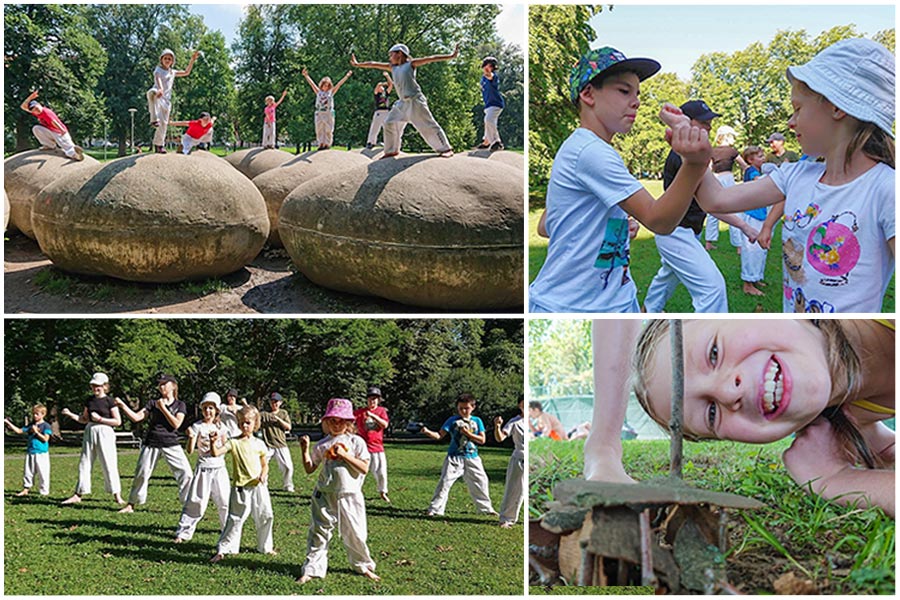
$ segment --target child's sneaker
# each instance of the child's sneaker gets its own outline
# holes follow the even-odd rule
[[[150,126],[154,128],[158,128],[160,126],[160,122],[158,120],[156,121],[152,121],[150,124]]]
[[[77,145],[74,146],[75,153],[74,160],[79,161],[83,161],[84,159],[84,153],[83,148]]]
[[[167,154],[167,152],[163,146],[155,146],[155,153],[158,154]]]
[[[494,144],[490,146],[490,151],[492,152],[502,150],[504,149],[504,145],[500,142],[499,141],[494,143]]]

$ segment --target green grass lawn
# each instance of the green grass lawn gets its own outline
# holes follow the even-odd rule
[[[389,466],[390,506],[378,499],[370,476],[365,483],[369,534],[368,544],[382,581],[376,584],[351,571],[337,531],[330,545],[328,577],[299,586],[294,583],[306,554],[310,496],[318,471],[308,477],[303,471],[298,445],[292,445],[297,493],[282,492],[280,471],[274,466],[269,480],[275,519],[274,539],[277,556],[266,556],[255,552],[255,528],[250,518],[244,528],[242,553],[215,565],[208,564],[218,538],[218,523],[214,507],[210,506],[192,541],[176,546],[172,542],[181,509],[174,479],[161,460],[151,481],[148,503],[129,515],[118,515],[111,497],[104,492],[100,465],[94,465],[93,493],[78,505],[63,507],[58,504],[72,493],[77,480],[78,448],[53,448],[50,496],[11,497],[21,489],[23,458],[19,450],[8,450],[5,459],[4,570],[6,595],[251,595],[322,594],[522,595],[524,533],[521,525],[501,530],[497,518],[477,514],[462,479],[452,489],[445,517],[429,518],[424,515],[436,486],[447,444],[385,445]],[[502,448],[481,449],[495,509],[500,505],[510,451]],[[126,499],[137,457],[137,450],[119,452],[119,470]]]
[[[720,234],[716,249],[709,252],[725,278],[730,312],[741,313],[766,312],[782,313],[782,269],[781,244],[781,228],[777,226],[773,236],[772,249],[768,253],[765,272],[765,297],[746,296],[742,290],[740,258],[730,243],[727,225],[719,222]],[[642,226],[637,237],[631,242],[631,256],[630,273],[637,287],[638,300],[642,303],[650,284],[660,265],[659,255],[653,238],[654,234]],[[537,235],[536,228],[543,209],[543,193],[532,193],[531,206],[541,206],[529,212],[529,281],[533,281],[546,259],[547,251],[547,239]],[[693,312],[690,296],[684,286],[680,285],[665,307],[665,311],[671,313],[688,313]],[[892,278],[883,301],[883,312],[893,313],[895,309],[895,278]],[[643,180],[641,181],[655,199],[663,193],[662,182],[657,180]]]
[[[689,484],[703,489],[728,492],[756,498],[767,506],[757,511],[731,511],[727,567],[729,580],[746,593],[772,593],[772,581],[790,571],[800,578],[813,580],[820,592],[839,594],[893,594],[895,590],[895,522],[879,509],[860,509],[838,506],[806,493],[790,479],[779,457],[791,441],[787,439],[772,444],[752,445],[730,442],[685,443],[683,477]],[[561,480],[583,477],[583,441],[559,442],[539,438],[530,442],[530,514],[538,517],[553,496],[553,487]],[[623,441],[625,469],[639,481],[668,474],[669,446],[667,441],[636,441]]]

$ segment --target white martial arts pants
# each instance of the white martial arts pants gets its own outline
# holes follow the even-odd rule
[[[111,426],[91,422],[87,424],[83,434],[82,449],[79,464],[79,477],[75,493],[80,496],[91,494],[91,472],[94,461],[99,459],[103,472],[105,484],[105,489],[108,493],[117,494],[121,493],[121,486],[118,468],[115,438],[115,432]]]
[[[373,475],[376,485],[376,492],[387,494],[388,488],[387,462],[385,453],[383,452],[370,452],[369,473]]]
[[[230,491],[230,484],[226,467],[202,467],[198,465],[194,473],[189,490],[187,500],[184,505],[176,533],[176,538],[184,540],[191,540],[197,527],[206,510],[211,497],[218,511],[220,531],[224,529],[228,516]]]
[[[179,499],[183,505],[187,500],[192,477],[191,466],[181,445],[160,448],[144,446],[141,448],[129,498],[129,503],[133,505],[141,505],[146,502],[149,482],[157,462],[161,455],[165,459],[175,477],[179,490]]]
[[[698,313],[728,312],[728,303],[724,277],[711,257],[689,227],[678,226],[670,235],[656,235],[654,239],[661,258],[661,266],[650,285],[644,301],[644,307],[648,313],[661,313],[680,282],[684,284],[691,296],[694,311]]]
[[[23,488],[30,489],[33,487],[35,474],[40,482],[39,491],[40,495],[48,495],[50,482],[50,463],[49,452],[44,452],[35,454],[26,454],[23,479]]]
[[[444,132],[431,113],[424,95],[420,93],[416,96],[400,99],[394,103],[384,124],[385,154],[392,154],[400,151],[403,132],[407,123],[411,123],[422,137],[432,148],[436,153],[444,153],[452,150]]]
[[[75,145],[69,133],[59,134],[41,125],[35,125],[31,130],[43,148],[54,148],[59,147],[67,157],[74,158],[76,155]]]
[[[464,478],[473,501],[478,511],[483,514],[496,514],[492,506],[489,494],[488,479],[480,457],[466,458],[455,456],[447,456],[443,464],[440,478],[428,511],[443,516],[448,499],[450,490],[453,485],[460,477]]]
[[[486,107],[484,110],[484,137],[486,142],[491,145],[498,142],[501,142],[498,126],[499,117],[504,108],[499,107]]]
[[[294,468],[290,451],[288,447],[275,448],[269,447],[267,455],[267,459],[271,465],[273,458],[277,464],[283,476],[283,486],[286,491],[290,492],[294,492],[293,476]]]
[[[182,150],[183,154],[188,155],[194,146],[203,143],[212,143],[214,129],[212,128],[199,139],[193,138],[185,133],[182,137]]]
[[[151,123],[158,121],[159,125],[155,130],[152,142],[154,146],[165,146],[167,128],[170,118],[171,106],[171,102],[163,96],[157,98],[157,88],[150,88],[146,94]]]
[[[317,142],[318,146],[333,146],[333,135],[335,123],[334,113],[330,111],[317,111],[315,114],[315,126]]]
[[[248,517],[252,514],[257,534],[257,550],[261,553],[269,553],[274,550],[273,535],[274,518],[268,488],[263,483],[250,487],[239,487],[233,486],[231,490],[228,515],[226,523],[218,542],[218,554],[239,554],[243,526]]]
[[[367,144],[373,146],[377,144],[378,135],[382,128],[389,113],[389,109],[381,109],[374,112],[370,126],[367,139]]]
[[[742,246],[741,257],[741,275],[742,281],[749,282],[756,282],[764,280],[764,274],[767,256],[767,250],[763,248],[756,242],[750,243],[748,238],[744,235],[744,242]],[[758,230],[762,228],[764,222],[756,219],[744,213],[743,218],[750,226]]]
[[[718,240],[718,224],[719,220],[711,215],[707,215],[706,230],[706,242],[713,242]],[[729,225],[729,234],[730,242],[733,247],[740,248],[743,242],[744,236],[742,231],[736,227]],[[724,188],[733,187],[735,183],[733,174],[730,172],[716,173],[715,176]]]
[[[276,143],[276,122],[264,122],[262,140],[262,147],[265,148],[270,147],[274,148]]]
[[[375,570],[376,565],[371,556],[366,543],[367,537],[367,524],[364,500],[361,492],[343,494],[322,492],[315,488],[311,502],[311,520],[308,536],[307,555],[302,567],[302,574],[312,577],[321,578],[326,576],[328,563],[328,546],[336,525],[346,550],[351,568],[361,573]]]
[[[515,523],[523,505],[524,499],[525,476],[524,461],[524,452],[517,450],[512,453],[506,473],[506,479],[504,495],[500,509],[500,523]]]

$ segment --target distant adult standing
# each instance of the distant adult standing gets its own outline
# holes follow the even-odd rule
[[[240,409],[247,405],[246,399],[241,399],[241,404],[238,404],[239,393],[237,389],[233,388],[227,391],[225,402],[221,407],[220,420],[227,429],[229,438],[236,438],[241,436],[241,432],[237,420],[237,414]]]
[[[367,393],[367,405],[354,411],[357,433],[365,442],[370,455],[369,472],[374,474],[377,491],[385,502],[390,503],[387,484],[387,465],[383,442],[384,431],[389,426],[389,417],[386,409],[380,405],[383,396],[379,387],[369,387]]]
[[[796,152],[785,149],[785,136],[779,132],[775,132],[770,135],[766,141],[771,151],[766,154],[766,161],[771,164],[780,165],[785,162],[798,162],[800,158]]]

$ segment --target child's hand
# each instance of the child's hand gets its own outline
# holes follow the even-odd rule
[[[196,59],[201,53],[201,51],[199,50],[195,50],[192,55],[191,61],[196,60]]]
[[[670,103],[664,103],[659,113],[659,117],[669,128],[673,130],[680,124],[690,124],[690,119],[676,106]]]
[[[640,223],[634,218],[629,216],[628,221],[628,235],[631,240],[635,239],[640,230]]]
[[[33,100],[37,98],[39,94],[39,90],[35,90],[28,96],[27,101]]]
[[[500,426],[503,424],[503,419],[501,416],[497,416],[494,420],[494,425],[499,427]]]
[[[186,431],[186,435],[190,438],[196,438],[197,434],[193,428],[189,427]],[[213,442],[217,434],[215,431],[209,433],[210,442]]]
[[[267,472],[262,472],[264,473],[261,473],[258,479],[259,483],[263,485],[267,484],[268,474]]]
[[[783,454],[784,464],[790,476],[797,484],[802,486],[812,481],[813,489],[820,492],[829,478],[841,471],[852,466],[841,450],[841,444],[828,420],[820,416],[809,425],[796,433],[793,443]]]
[[[91,411],[90,415],[91,421],[94,422],[99,423],[101,420],[101,416],[96,412]]]
[[[357,67],[359,64],[355,56],[355,53],[351,53],[351,57],[350,62],[351,66]]]
[[[346,75],[346,77],[350,77],[351,76],[353,72],[352,71],[348,71]]]
[[[308,76],[308,72],[307,68],[304,67],[301,72],[303,76]]]
[[[771,245],[772,235],[772,228],[765,226],[763,226],[758,235],[755,241],[764,249],[769,250]]]
[[[711,157],[711,147],[708,133],[699,127],[692,126],[685,116],[680,122],[676,123],[675,127],[671,132],[671,142],[672,148],[682,159],[684,163],[695,165],[708,165]]]
[[[299,441],[302,451],[304,452],[308,451],[310,444],[310,440],[309,436],[305,435],[304,435],[300,437]]]
[[[760,233],[760,231],[745,223],[743,230],[744,234],[748,237],[750,243],[753,243],[757,241]]]
[[[459,43],[456,43],[455,46],[454,50],[452,54],[452,58],[454,58],[458,56],[459,52]]]

